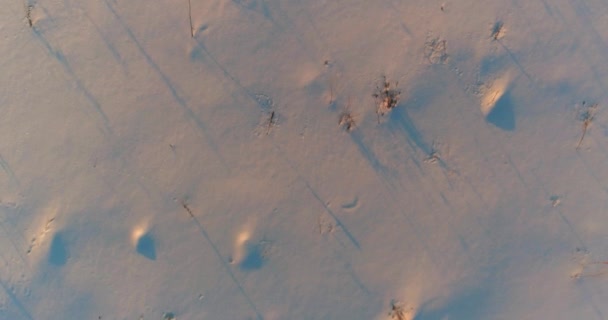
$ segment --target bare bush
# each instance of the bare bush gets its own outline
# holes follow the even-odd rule
[[[376,112],[378,116],[378,122],[380,116],[383,116],[388,113],[399,104],[401,91],[394,88],[399,85],[397,81],[393,86],[386,78],[384,75],[381,85],[376,87],[376,91],[372,95],[376,100]]]

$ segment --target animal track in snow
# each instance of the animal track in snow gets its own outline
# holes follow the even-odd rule
[[[359,205],[359,200],[357,196],[353,196],[352,200],[345,202],[342,203],[341,208],[347,210],[352,210],[356,209]]]
[[[50,232],[52,227],[52,223],[54,222],[55,218],[50,218],[46,223],[41,232],[31,238],[30,244],[26,252],[27,252],[27,254],[33,253],[31,252],[42,243],[46,237],[46,235]]]
[[[443,64],[447,62],[449,56],[447,52],[447,41],[438,37],[434,37],[436,38],[431,38],[427,39],[424,49],[424,55],[430,64]]]

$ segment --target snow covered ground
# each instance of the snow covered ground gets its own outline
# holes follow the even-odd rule
[[[604,0],[461,0],[457,1],[389,0],[259,0],[123,1],[26,0],[5,2],[0,11],[0,319],[180,319],[387,319],[412,320],[497,319],[605,319],[608,315],[608,121],[607,106],[608,62],[608,2]],[[398,104],[381,117],[376,113],[385,79]]]

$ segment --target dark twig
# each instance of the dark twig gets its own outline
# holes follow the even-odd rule
[[[497,21],[492,28],[491,36],[492,40],[497,41],[501,39],[504,35],[505,31],[503,22],[499,21]]]
[[[582,105],[585,109],[582,112],[579,117],[579,120],[583,122],[582,126],[583,126],[581,138],[580,138],[576,147],[576,150],[580,150],[579,149],[584,138],[586,134],[588,128],[595,116],[595,113],[597,108],[597,104],[594,104],[586,108],[585,107],[585,101],[583,101]]]
[[[194,37],[194,29],[192,20],[191,5],[191,0],[188,0],[189,18],[191,33],[191,37]]]
[[[33,28],[33,21],[31,15],[32,11],[34,6],[31,4],[26,2],[25,4],[26,16],[27,21],[30,28]]]
[[[267,122],[266,135],[268,135],[273,127],[276,125],[277,121],[277,117],[275,111],[272,111],[269,116]]]
[[[182,206],[187,212],[190,216],[190,217],[195,218],[195,217],[192,211],[189,207],[186,201],[187,200],[182,200],[181,203]]]

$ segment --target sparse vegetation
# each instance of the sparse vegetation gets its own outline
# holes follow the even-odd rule
[[[391,319],[398,320],[406,320],[406,312],[404,309],[403,305],[397,301],[393,300],[392,302],[391,300],[391,310],[389,313],[389,317],[390,315]]]
[[[580,112],[578,119],[583,122],[582,125],[582,133],[581,137],[578,142],[576,149],[577,150],[579,149],[585,136],[589,126],[595,117],[597,110],[598,104],[594,104],[587,106],[585,100],[582,103],[582,109]]]
[[[349,111],[345,111],[340,114],[339,123],[339,125],[347,131],[352,131],[355,127],[355,123],[356,125],[354,118],[350,112]]]
[[[608,270],[607,265],[608,265],[608,261],[601,261],[589,262],[583,261],[580,265],[578,270],[571,274],[571,279],[579,279],[593,277],[603,276],[608,274]]]
[[[376,99],[376,103],[377,107],[376,111],[378,118],[378,123],[380,116],[383,116],[389,112],[394,108],[397,107],[399,102],[401,91],[394,88],[398,86],[398,81],[393,86],[386,78],[386,76],[383,76],[382,85],[376,87],[376,92],[371,95]]]
[[[439,162],[442,159],[440,159],[438,151],[434,149],[432,149],[428,156],[424,159],[424,162],[427,163],[431,163],[431,164]]]
[[[541,319],[602,317],[608,271],[606,241],[604,141],[608,134],[601,91],[604,80],[602,31],[596,19],[607,1],[534,3],[534,12],[522,1],[490,1],[478,7],[456,1],[389,1],[372,7],[369,2],[229,0],[187,3],[191,39],[184,38],[180,3],[162,2],[142,13],[142,3],[109,0],[86,4],[21,0],[11,10],[13,21],[6,22],[4,74],[15,75],[2,98],[4,139],[0,151],[3,189],[0,198],[3,262],[1,319],[38,319],[43,314],[65,319],[112,319],[145,320],[224,319],[339,319],[418,320],[496,317],[524,318],[543,313]],[[173,13],[156,23],[149,18],[158,13]],[[73,293],[85,294],[77,301],[66,300]]]
[[[348,132],[352,131],[355,127],[356,123],[351,111],[350,110],[350,100],[349,98],[349,102],[342,113],[340,114],[339,121],[339,126],[343,128]]]
[[[427,156],[424,160],[425,163],[431,163],[429,164],[439,163],[443,165],[445,165],[441,156],[440,153],[438,145],[434,140],[431,147],[431,149]]]

